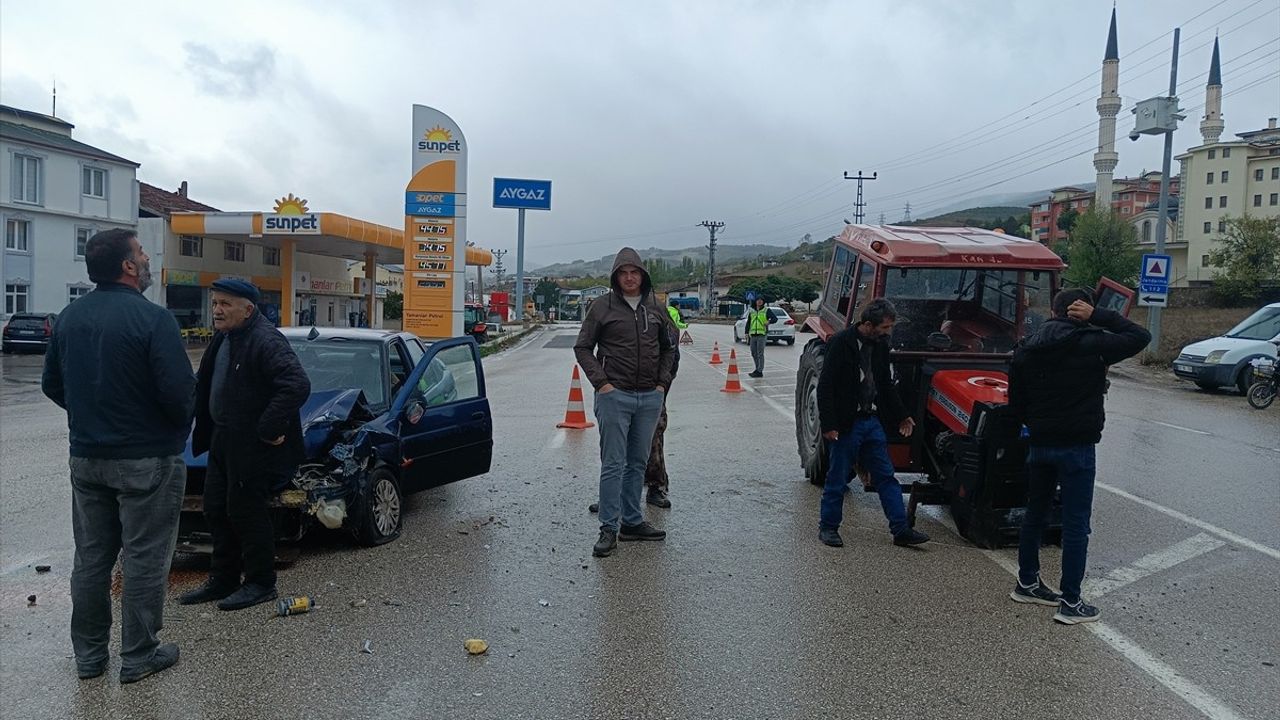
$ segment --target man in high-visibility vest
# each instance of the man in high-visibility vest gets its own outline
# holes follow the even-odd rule
[[[753,372],[749,373],[749,377],[759,378],[763,376],[765,347],[767,340],[768,326],[776,322],[777,318],[773,311],[765,307],[765,300],[761,297],[756,297],[754,309],[748,311],[746,322],[746,331],[755,368]]]
[[[668,496],[669,478],[665,464],[664,437],[668,422],[665,400],[671,394],[669,385],[664,399],[664,404],[654,436],[645,472],[646,502],[660,508],[671,508],[671,503]],[[679,333],[689,328],[680,315],[677,299],[671,298],[667,309],[675,329],[672,333],[672,343],[675,349],[672,374],[673,380],[677,373],[679,361]]]

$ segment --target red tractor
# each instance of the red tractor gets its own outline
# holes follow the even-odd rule
[[[916,421],[917,431],[905,439],[888,427],[891,457],[898,472],[923,478],[910,484],[909,519],[913,524],[918,504],[948,504],[959,531],[978,544],[995,547],[1016,539],[1025,505],[1027,445],[1007,408],[1008,368],[1014,346],[1050,316],[1051,297],[1058,290],[1063,261],[1041,243],[981,229],[851,225],[837,238],[819,312],[808,318],[799,332],[811,334],[798,365],[795,411],[799,455],[809,481],[819,486],[824,484],[828,461],[818,417],[817,386],[829,337],[856,322],[862,308],[873,298],[886,297],[895,304],[899,316],[889,344],[898,389]],[[1109,282],[1104,306],[1124,310],[1133,293]],[[1055,542],[1060,533],[1055,511],[1047,540]]]

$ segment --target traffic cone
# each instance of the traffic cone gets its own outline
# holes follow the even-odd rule
[[[709,364],[714,365],[723,364],[719,354],[718,346],[718,342],[714,342],[713,352]]]
[[[736,357],[736,350],[731,349],[729,361],[728,372],[725,385],[721,392],[738,393],[745,391],[740,383]]]
[[[594,423],[588,421],[585,414],[584,398],[578,366],[574,365],[566,412],[564,421],[557,424],[557,428],[584,429],[593,427]]]

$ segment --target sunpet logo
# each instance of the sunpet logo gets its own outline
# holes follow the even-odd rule
[[[285,197],[278,200],[275,206],[275,214],[263,214],[263,234],[319,234],[320,230],[318,215],[309,212],[305,199],[297,198],[290,193]]]
[[[419,152],[449,153],[461,153],[463,143],[459,140],[453,140],[450,131],[438,126],[424,132],[424,139],[418,141],[417,146]]]

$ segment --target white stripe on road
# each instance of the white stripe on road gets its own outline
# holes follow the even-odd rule
[[[1163,422],[1152,420],[1148,420],[1148,422],[1158,425],[1170,428],[1207,436],[1212,435],[1212,433]]]
[[[557,449],[563,446],[566,440],[567,434],[566,430],[560,429],[556,433],[548,444],[548,449]]]
[[[1167,569],[1224,546],[1224,542],[1204,533],[1200,533],[1164,549],[1151,553],[1124,567],[1114,569],[1102,578],[1085,583],[1084,596],[1095,598]]]
[[[1096,487],[1147,507],[1170,517],[1192,525],[1234,544],[1251,549],[1275,559],[1280,560],[1280,551],[1185,514],[1115,487],[1102,482],[1095,482]]]
[[[1243,716],[1180,674],[1170,666],[1157,659],[1116,630],[1102,621],[1096,621],[1082,626],[1147,674],[1211,720],[1246,720]],[[993,550],[981,550],[983,554],[1017,578],[1018,572],[1017,562],[1012,558]]]

